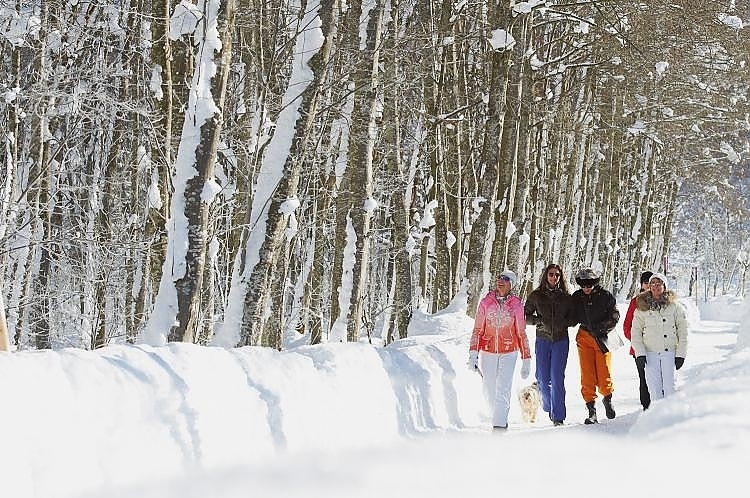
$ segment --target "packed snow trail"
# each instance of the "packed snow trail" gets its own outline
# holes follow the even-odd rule
[[[535,425],[520,424],[516,406],[508,432],[495,434],[485,427],[468,427],[458,430],[430,431],[359,450],[301,451],[278,455],[256,464],[207,473],[197,469],[178,479],[152,481],[105,491],[108,498],[244,498],[248,496],[320,497],[324,498],[401,496],[450,497],[471,495],[542,496],[553,492],[557,497],[581,496],[583,486],[611,497],[632,497],[635,488],[652,497],[660,494],[700,496],[744,484],[744,457],[750,445],[748,421],[736,422],[736,433],[719,437],[719,423],[715,433],[707,429],[712,420],[747,420],[750,377],[748,351],[732,352],[737,336],[737,322],[700,322],[691,324],[690,351],[685,367],[678,372],[678,393],[655,403],[644,413],[638,400],[636,368],[626,346],[614,353],[615,405],[618,415],[613,421],[603,417],[597,425],[582,425],[586,410],[580,398],[576,352],[571,350],[566,377],[568,416],[565,427],[554,427],[542,415]],[[728,382],[744,387],[744,392],[724,393],[724,398],[716,399],[714,384]],[[733,413],[712,413],[711,407],[733,405]],[[80,497],[89,498],[104,496],[100,490]],[[710,475],[726,476],[719,484]],[[599,400],[596,409],[604,412]]]

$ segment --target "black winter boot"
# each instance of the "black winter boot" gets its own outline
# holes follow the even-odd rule
[[[615,411],[612,404],[612,395],[611,393],[603,398],[603,402],[605,410],[606,415],[608,419],[614,419],[616,415]]]
[[[596,402],[592,401],[585,404],[588,410],[588,417],[584,420],[584,424],[593,424],[598,423],[596,412],[595,403]]]

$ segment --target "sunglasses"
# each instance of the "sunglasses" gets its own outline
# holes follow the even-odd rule
[[[503,281],[506,282],[510,282],[511,280],[508,276],[502,275],[501,275],[497,277],[498,279]]]
[[[559,278],[561,277],[561,273],[553,272],[551,272],[547,274],[548,277]]]
[[[580,286],[583,288],[592,288],[596,285],[596,281],[586,280],[580,282]]]

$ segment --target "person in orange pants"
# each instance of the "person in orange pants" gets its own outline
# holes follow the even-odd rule
[[[613,419],[616,415],[612,402],[613,384],[610,371],[611,355],[606,346],[607,333],[615,327],[620,317],[614,296],[600,285],[600,276],[590,268],[579,270],[575,280],[581,288],[573,293],[571,299],[572,311],[575,322],[580,324],[576,337],[576,342],[579,358],[581,381],[581,393],[589,413],[583,423],[593,424],[598,422],[595,405],[597,390],[601,396],[607,418]]]

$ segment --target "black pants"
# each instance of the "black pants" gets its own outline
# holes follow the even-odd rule
[[[640,366],[636,363],[637,370],[639,379],[639,385],[640,401],[644,410],[646,410],[650,405],[651,400],[650,395],[646,381],[645,376],[645,368]]]

